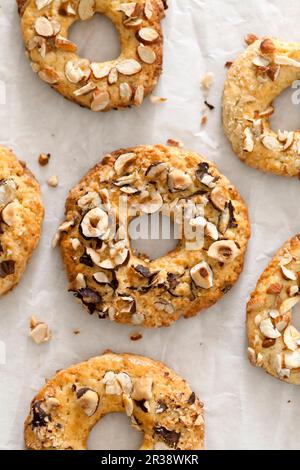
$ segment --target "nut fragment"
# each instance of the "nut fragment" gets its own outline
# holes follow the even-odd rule
[[[213,285],[213,272],[211,268],[206,261],[202,261],[191,269],[190,272],[191,277],[193,280],[196,286],[205,289],[210,289]]]
[[[91,71],[90,66],[90,62],[86,59],[78,59],[74,60],[71,60],[66,63],[65,70],[65,74],[67,79],[72,83],[76,84],[80,82],[82,80],[86,80],[90,77]]]
[[[260,330],[262,333],[266,338],[275,339],[281,337],[281,333],[275,328],[270,318],[267,319],[262,321],[260,325]]]
[[[267,38],[262,41],[260,45],[260,49],[263,54],[272,54],[275,52],[276,48],[275,44],[274,43],[271,39]]]
[[[137,378],[133,379],[133,390],[132,395],[131,395],[133,399],[139,401],[144,399],[145,400],[150,400],[152,397],[152,395],[153,379],[149,377],[145,377],[141,378]]]
[[[98,393],[90,388],[84,387],[85,388],[78,389],[76,393],[78,403],[88,417],[92,417],[96,412],[99,406],[100,399]]]
[[[252,44],[259,39],[258,38],[255,34],[250,34],[252,33],[246,35],[248,36],[245,37],[245,41],[247,45],[251,45]]]
[[[50,158],[50,154],[46,154],[42,153],[41,155],[40,153],[39,159],[39,161],[38,159],[40,165],[42,166],[46,166],[49,162]]]
[[[85,20],[89,19],[94,15],[95,11],[95,0],[80,0],[80,2],[78,8],[78,14],[81,20]]]
[[[128,3],[121,3],[117,9],[117,10],[122,12],[129,18],[134,14],[136,7],[136,2],[130,2],[132,3],[126,2]]]
[[[237,246],[235,242],[230,240],[224,240],[222,241],[218,241],[212,244],[209,249],[208,252],[208,256],[219,261],[223,263],[228,263],[232,261],[239,255],[240,251]]]
[[[107,213],[97,206],[96,208],[90,210],[84,217],[81,223],[81,229],[84,236],[88,238],[100,238],[106,233],[108,226],[108,217]]]
[[[6,205],[6,207],[2,210],[1,217],[4,223],[9,226],[13,226],[16,220],[17,210],[19,203],[18,201],[13,201]]]
[[[250,128],[248,126],[244,131],[244,133],[245,137],[243,150],[250,153],[253,152],[254,148],[254,141],[252,132]]]
[[[37,344],[39,344],[47,342],[51,339],[51,333],[47,324],[43,322],[39,322],[35,317],[31,317],[30,322],[30,336],[33,341]]]
[[[49,67],[44,67],[43,69],[38,72],[39,77],[44,81],[49,84],[52,85],[56,84],[59,80],[59,76],[55,69],[51,67],[47,66]]]
[[[51,176],[47,181],[47,184],[51,187],[57,187],[58,185],[58,177],[55,175]]]
[[[145,90],[143,85],[138,85],[138,86],[136,89],[133,100],[136,107],[142,106],[141,105],[144,99]]]
[[[225,209],[226,204],[228,201],[228,196],[223,187],[217,186],[211,191],[210,197],[211,201],[216,208],[222,211]]]
[[[39,11],[45,7],[51,4],[53,0],[35,0],[36,6]]]
[[[119,156],[116,160],[114,164],[114,168],[117,174],[120,175],[121,175],[124,169],[128,167],[129,164],[133,162],[136,158],[136,154],[134,153],[126,153],[128,154],[123,154]]]
[[[177,169],[174,169],[169,172],[168,181],[169,188],[171,192],[184,191],[188,189],[192,184],[192,180],[190,176],[186,173],[181,170]]]
[[[110,102],[110,96],[108,92],[104,91],[96,90],[93,96],[93,100],[91,104],[91,110],[95,112],[102,111],[106,109]]]
[[[110,72],[110,66],[99,63],[94,62],[92,63],[91,63],[90,67],[95,78],[100,79],[108,76]]]
[[[4,180],[0,180],[0,209],[5,206],[16,198],[16,193],[17,187],[15,181],[12,179],[2,179]]]
[[[284,338],[284,342],[287,348],[292,351],[296,351],[300,345],[300,333],[294,326],[290,325],[285,329],[283,337]]]
[[[132,94],[132,89],[131,87],[128,83],[124,82],[125,83],[121,83],[119,87],[120,96],[122,100],[126,101],[126,102],[131,100]]]

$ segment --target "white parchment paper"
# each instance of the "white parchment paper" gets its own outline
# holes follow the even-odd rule
[[[221,95],[226,71],[223,65],[243,49],[243,37],[249,32],[274,35],[287,40],[299,40],[299,0],[170,0],[170,8],[164,22],[165,40],[164,71],[155,94],[169,98],[166,104],[154,105],[147,101],[141,108],[104,114],[94,114],[68,102],[40,81],[32,72],[24,53],[15,0],[0,0],[0,142],[14,149],[19,158],[26,161],[41,183],[46,211],[42,240],[20,285],[0,302],[0,348],[6,350],[6,362],[0,365],[0,449],[23,449],[23,422],[28,412],[30,400],[47,377],[51,377],[55,371],[98,354],[108,348],[118,352],[134,352],[161,360],[185,377],[206,405],[206,445],[208,449],[299,449],[300,389],[268,377],[263,371],[251,367],[246,359],[245,320],[245,303],[261,272],[280,245],[299,230],[299,182],[260,173],[245,166],[234,156],[222,130],[220,112]],[[165,143],[168,138],[181,139],[187,147],[207,155],[237,186],[250,208],[253,233],[243,274],[235,288],[213,308],[194,319],[181,321],[166,330],[143,331],[143,340],[134,343],[128,338],[134,328],[115,325],[87,315],[67,291],[67,282],[58,250],[51,250],[51,238],[63,216],[65,199],[70,188],[108,151],[137,144]],[[72,34],[81,42],[81,53],[100,60],[118,54],[116,35],[106,20],[93,20],[89,27],[76,28]],[[90,448],[114,448],[138,446],[138,439],[130,430],[126,418],[110,417],[95,429]],[[201,76],[208,71],[214,72],[216,79],[208,100],[217,107],[209,115],[208,125],[198,136],[203,97],[199,84]],[[53,332],[53,341],[38,347],[28,337],[28,319],[32,314],[48,323]],[[286,97],[281,99],[274,126],[298,128],[297,119],[300,110]],[[51,161],[47,168],[41,168],[36,161],[40,152],[51,153]],[[54,173],[59,176],[59,187],[55,189],[47,187],[46,179]],[[81,333],[75,337],[73,329],[79,329]]]

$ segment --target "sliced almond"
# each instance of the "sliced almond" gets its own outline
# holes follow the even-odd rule
[[[86,20],[91,19],[95,12],[95,0],[80,0],[78,8],[78,14],[81,20]]]
[[[262,139],[262,144],[268,149],[273,151],[280,150],[281,148],[281,146],[276,137],[275,137],[271,135],[264,135]]]
[[[140,58],[143,62],[149,64],[153,64],[156,60],[156,54],[154,50],[153,51],[150,47],[142,45],[141,43],[138,47],[137,51]]]
[[[139,38],[145,42],[150,43],[151,43],[157,40],[159,36],[159,34],[154,28],[148,27],[143,27],[145,28],[141,28],[138,33]]]
[[[290,325],[285,329],[283,337],[286,347],[291,351],[296,351],[300,345],[300,333],[294,326]]]
[[[111,68],[110,66],[99,63],[94,62],[92,63],[91,63],[90,67],[95,78],[100,79],[108,76],[110,72]]]
[[[76,44],[64,37],[57,35],[55,39],[55,46],[59,49],[64,50],[70,52],[76,52],[77,48]]]
[[[130,2],[132,3],[127,2],[126,3],[122,3],[118,6],[117,11],[121,11],[122,12],[129,18],[134,14],[136,7],[136,2]]]
[[[75,60],[71,60],[66,63],[65,68],[65,74],[67,79],[72,83],[76,84],[80,82],[82,80],[87,80],[89,77],[91,73],[90,64],[88,60],[86,59],[79,59]]]
[[[275,328],[270,318],[269,318],[265,320],[263,320],[260,324],[260,330],[265,337],[267,338],[274,339],[279,339],[277,338],[281,337],[281,333]]]
[[[52,0],[35,0],[35,2],[36,6],[39,11],[41,10],[52,3],[54,1]]]
[[[112,68],[108,76],[108,82],[110,85],[115,84],[118,80],[118,72],[116,68],[114,68],[116,67]]]
[[[274,59],[275,64],[279,65],[283,65],[292,66],[296,68],[300,68],[300,62],[293,59],[287,56],[283,55],[276,55]]]
[[[19,203],[18,201],[13,201],[6,205],[2,211],[1,216],[2,219],[5,224],[9,226],[13,226],[16,220],[17,210]]]
[[[89,417],[92,417],[96,412],[99,406],[100,399],[98,393],[95,391],[89,388],[80,388],[82,389],[78,389],[76,393],[79,406],[83,409],[84,413]]]
[[[139,107],[143,103],[145,92],[144,86],[142,85],[138,85],[134,94],[134,96],[133,101],[135,106]]]
[[[295,272],[291,270],[284,266],[281,266],[281,270],[283,275],[285,279],[294,281],[297,280],[297,276]]]
[[[102,91],[98,90],[96,91],[95,91],[93,96],[93,100],[91,104],[91,110],[95,112],[102,111],[103,111],[107,108],[110,103],[110,96],[108,92],[106,91]]]
[[[284,354],[284,356],[286,368],[291,369],[296,369],[300,368],[300,351],[296,351],[294,352],[289,352]]]
[[[84,274],[80,273],[78,273],[75,280],[75,286],[76,290],[85,289],[86,287],[86,282]]]
[[[49,37],[53,36],[54,32],[53,27],[50,21],[45,17],[38,17],[35,22],[34,27],[37,34],[44,37]]]
[[[270,64],[270,60],[266,58],[259,55],[254,58],[252,62],[253,64],[254,65],[260,68],[261,67],[266,67]]]
[[[52,68],[48,66],[39,71],[38,74],[41,79],[47,83],[51,85],[57,84],[59,80],[59,76],[55,69]]]
[[[95,90],[96,86],[96,84],[92,82],[90,82],[80,88],[76,90],[75,90],[73,94],[76,96],[80,96],[85,95],[89,93],[94,90]]]
[[[141,64],[134,59],[127,59],[118,63],[116,67],[119,73],[129,76],[134,75],[140,72],[142,68]]]
[[[123,101],[128,102],[131,100],[132,96],[132,89],[130,85],[127,83],[125,82],[120,84],[119,89],[120,97]]]
[[[284,300],[280,306],[280,312],[282,315],[287,313],[291,311],[299,302],[300,300],[300,296],[298,296],[296,297],[288,298]]]
[[[151,19],[153,15],[153,8],[151,0],[146,0],[145,3],[144,11],[145,15],[148,20],[152,20]]]
[[[252,132],[250,128],[248,126],[244,131],[244,137],[245,135],[244,144],[243,150],[250,153],[253,152],[254,148],[254,141]]]

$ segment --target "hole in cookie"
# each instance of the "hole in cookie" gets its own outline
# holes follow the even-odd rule
[[[80,57],[89,59],[90,61],[97,62],[103,62],[111,60],[118,57],[121,51],[120,46],[119,35],[112,22],[106,17],[96,13],[90,20],[82,21],[78,21],[73,24],[70,30],[69,39],[75,43],[78,49],[77,52]]]
[[[173,222],[170,218],[159,213],[156,213],[151,215],[145,215],[135,218],[129,225],[129,235],[131,239],[131,245],[136,255],[145,255],[149,260],[154,260],[164,256],[177,248],[180,236],[180,229],[179,225]]]
[[[281,95],[277,97],[275,101],[273,102],[274,112],[270,119],[271,127],[277,134],[278,130],[294,131],[300,129],[299,111],[300,109],[300,88],[296,90],[290,87],[284,91]]]
[[[292,325],[300,331],[300,303],[299,303],[293,308],[292,315]]]
[[[132,427],[129,419],[125,414],[119,413],[112,413],[107,415],[98,422],[89,435],[88,444],[88,450],[126,450],[137,449],[141,446],[143,439],[143,434]]]

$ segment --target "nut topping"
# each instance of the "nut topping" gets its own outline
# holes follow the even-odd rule
[[[127,2],[129,3],[124,3],[120,4],[117,10],[123,12],[129,19],[134,14],[136,7],[136,2],[130,2],[132,3]]]
[[[174,169],[169,172],[168,181],[169,188],[171,192],[184,191],[188,189],[192,184],[192,180],[190,176],[186,173],[185,174],[182,170],[176,169]]]
[[[275,328],[270,318],[267,319],[262,321],[260,325],[260,330],[262,333],[266,338],[275,339],[281,337],[281,333]]]
[[[227,263],[232,261],[239,255],[240,251],[236,245],[237,244],[233,241],[229,240],[224,240],[222,241],[218,241],[212,244],[209,249],[208,252],[208,256],[214,259],[223,263]]]
[[[133,162],[136,158],[136,154],[134,153],[126,153],[128,154],[123,154],[119,156],[116,160],[114,164],[114,168],[117,174],[120,175],[122,174],[123,170],[129,166],[129,164]]]
[[[39,344],[47,342],[51,339],[51,333],[47,324],[43,322],[39,322],[34,316],[30,320],[30,336],[35,343]]]
[[[275,52],[276,48],[276,47],[273,41],[272,40],[267,38],[262,41],[260,45],[260,49],[263,54],[272,54]]]
[[[85,215],[82,221],[81,225],[81,229],[84,236],[88,238],[100,238],[106,233],[108,226],[108,217],[107,213],[102,210],[102,209],[98,207],[91,210]]]
[[[80,0],[80,2],[78,8],[78,14],[81,20],[87,20],[91,18],[94,15],[95,11],[95,0]]]
[[[35,0],[36,6],[39,11],[43,9],[45,7],[51,4],[53,0]]]
[[[51,23],[47,18],[43,17],[38,17],[35,22],[35,25],[34,25],[36,33],[41,36],[46,37],[51,37],[54,33],[53,27]]]
[[[143,377],[145,378],[139,378],[133,379],[133,386],[132,399],[137,400],[135,401],[147,400],[151,400],[152,398],[152,393],[153,379],[148,377]]]
[[[97,63],[93,62],[90,67],[95,78],[100,79],[108,76],[110,72],[110,66],[104,65],[100,63]]]
[[[150,47],[142,45],[141,43],[138,47],[137,51],[140,58],[143,62],[148,64],[152,64],[155,62],[156,58],[156,54],[154,50],[153,51]]]
[[[78,390],[77,390],[76,394],[78,403],[81,408],[82,408],[84,412],[88,417],[92,417],[96,412],[99,406],[100,399],[98,393],[95,391],[89,388],[85,387]]]
[[[11,202],[16,198],[16,192],[17,188],[16,184],[13,179],[6,179],[4,180],[0,180],[0,209],[2,208]]]
[[[3,221],[6,225],[11,226],[13,225],[16,219],[16,214],[19,203],[18,201],[14,201],[6,205],[6,207],[2,210],[1,217]]]
[[[144,27],[146,28],[141,28],[138,33],[139,38],[145,42],[151,43],[157,40],[159,36],[159,34],[155,29],[148,27]]]
[[[300,333],[294,326],[290,325],[285,329],[283,337],[286,347],[291,351],[296,351],[300,345]]]
[[[117,66],[116,67],[119,73],[129,76],[134,75],[140,72],[142,68],[139,62],[138,62],[134,59],[127,59],[117,64]]]
[[[196,286],[205,289],[210,289],[213,285],[213,272],[207,262],[203,261],[202,261],[191,269],[190,272],[191,277],[194,282]]]
[[[223,188],[219,186],[216,186],[212,191],[210,195],[211,202],[212,202],[215,207],[221,211],[223,211],[225,208],[226,204],[228,201],[228,196]]]
[[[101,92],[100,90],[96,90],[94,93],[93,98],[93,102],[92,100],[91,107],[92,111],[97,112],[105,110],[110,103],[110,97],[109,93],[105,91]]]
[[[86,59],[79,59],[75,60],[71,60],[66,63],[65,70],[65,74],[67,79],[72,83],[76,84],[80,82],[82,80],[87,80],[89,77],[91,73],[90,64],[88,60]]]

